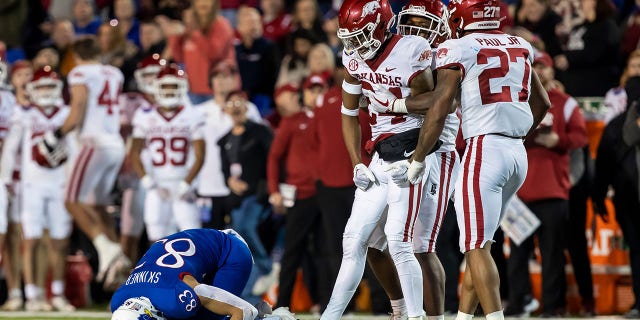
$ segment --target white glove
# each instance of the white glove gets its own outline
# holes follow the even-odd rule
[[[281,320],[296,320],[295,314],[291,312],[290,312],[288,307],[280,307],[276,309],[271,313],[271,316],[275,316]]]
[[[374,174],[370,171],[368,167],[361,163],[359,163],[354,167],[353,174],[354,172],[353,178],[354,184],[361,190],[365,191],[371,187],[373,183],[377,184],[377,180]]]
[[[146,175],[140,179],[140,184],[145,190],[149,190],[154,188],[156,187],[156,183],[153,178],[148,175]]]
[[[182,199],[189,193],[191,189],[191,185],[185,181],[183,179],[178,186],[177,191],[177,198]]]
[[[415,185],[419,184],[422,180],[424,174],[425,166],[425,161],[420,162],[413,160],[409,165],[407,172],[407,176],[410,183]]]
[[[390,164],[386,167],[385,171],[389,173],[393,182],[400,186],[406,185],[408,181],[407,171],[409,167],[409,162],[406,160],[401,160]]]

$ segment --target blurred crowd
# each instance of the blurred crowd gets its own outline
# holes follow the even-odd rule
[[[189,94],[184,106],[200,109],[205,118],[204,137],[206,153],[197,188],[197,201],[203,226],[221,229],[232,227],[246,239],[254,255],[255,269],[242,297],[256,303],[273,285],[279,284],[278,306],[290,306],[299,267],[316,313],[327,305],[342,256],[342,233],[351,210],[354,193],[351,164],[342,141],[340,114],[343,67],[341,61],[342,42],[337,38],[339,0],[5,0],[0,2],[0,75],[7,80],[2,86],[15,95],[18,107],[32,103],[23,91],[35,71],[47,66],[65,78],[74,66],[73,41],[86,36],[95,36],[100,48],[100,62],[118,67],[124,75],[123,92],[119,99],[124,137],[130,137],[132,112],[140,105],[139,94],[152,101],[150,89],[144,87],[146,77],[155,77],[156,67],[170,60],[186,72]],[[570,253],[581,297],[583,315],[594,315],[595,301],[585,234],[586,198],[592,197],[597,213],[608,219],[604,199],[613,195],[617,218],[630,249],[635,303],[627,316],[640,319],[640,191],[638,181],[640,138],[640,0],[512,0],[503,2],[502,30],[528,39],[538,51],[533,66],[550,95],[553,106],[547,130],[528,143],[530,177],[517,195],[539,217],[538,244],[542,256],[543,302],[545,315],[562,315],[566,312],[565,247]],[[533,237],[512,248],[507,259],[501,245],[492,246],[501,274],[503,299],[509,302],[504,315],[520,315],[538,309],[528,279],[528,263],[534,247]],[[142,227],[143,188],[125,167],[121,174],[135,183],[118,183],[113,190],[113,214],[124,251],[134,262],[148,243],[144,228],[131,228],[133,218]],[[457,312],[458,267],[463,257],[458,253],[455,214],[448,212],[438,242],[438,253],[448,273],[446,311]],[[601,115],[607,125],[594,162],[587,146],[585,122],[575,97],[604,97],[606,106]],[[9,292],[3,310],[18,310],[24,308],[19,265],[10,261],[19,259],[20,227],[14,227],[6,237],[12,240],[3,259]],[[373,313],[388,313],[388,299],[370,275]],[[73,235],[71,248],[92,254],[86,239]],[[368,114],[361,110],[362,129],[368,130]],[[405,2],[392,0],[396,14]]]

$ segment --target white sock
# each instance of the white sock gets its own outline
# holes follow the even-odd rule
[[[473,316],[472,314],[467,314],[459,310],[456,316],[455,320],[470,320],[474,317]]]
[[[106,247],[110,245],[112,241],[109,240],[105,234],[99,234],[94,238],[92,242],[94,246],[99,254],[105,250],[106,250]]]
[[[22,294],[23,296],[22,290],[18,288],[13,288],[15,289],[11,289],[9,293],[9,298],[23,299],[22,298]]]
[[[499,310],[486,315],[486,320],[504,320],[504,317],[503,310]]]
[[[440,315],[434,316],[427,316],[428,320],[444,320],[444,314]]]
[[[402,299],[394,300],[390,300],[390,304],[392,308],[392,313],[395,315],[407,315],[407,309],[404,298],[400,298]]]
[[[40,290],[35,284],[26,284],[25,287],[25,295],[27,300],[32,300],[37,299],[39,294]]]
[[[51,290],[53,295],[56,296],[62,296],[64,293],[64,281],[62,280],[53,280],[51,284]]]

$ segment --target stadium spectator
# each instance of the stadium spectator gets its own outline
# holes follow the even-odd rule
[[[581,0],[580,12],[584,18],[584,22],[573,27],[569,33],[568,41],[562,53],[554,57],[555,67],[559,70],[558,79],[563,83],[568,94],[579,97],[586,96],[603,96],[609,88],[615,85],[618,74],[616,68],[617,64],[616,57],[620,43],[618,28],[613,18],[615,9],[609,0]]]
[[[301,30],[305,30],[311,33],[317,39],[324,42],[328,39],[322,27],[322,13],[320,10],[317,0],[296,0],[292,17],[293,15],[294,28]]]
[[[201,103],[211,98],[212,92],[208,85],[208,71],[214,66],[225,60],[230,63],[235,65],[235,51],[232,41],[234,37],[234,32],[227,19],[219,15],[220,5],[219,0],[195,0],[190,9],[184,10],[182,23],[168,25],[168,21],[158,20],[164,26],[165,34],[169,36],[169,43],[173,59],[184,64],[186,70],[189,75],[190,99],[193,104]]]
[[[123,36],[125,36],[127,40],[131,42],[137,46],[140,46],[140,24],[136,16],[136,5],[133,0],[113,0],[113,7],[114,17],[117,21]]]
[[[17,48],[22,44],[22,40],[24,24],[28,14],[28,5],[27,1],[21,0],[5,0],[0,7],[0,41],[3,41],[9,49]]]
[[[265,289],[255,295],[262,295],[277,279],[277,273],[272,273],[272,261],[258,234],[258,225],[269,215],[268,204],[268,192],[266,184],[267,172],[267,159],[273,135],[270,129],[260,123],[254,122],[247,118],[247,95],[241,91],[235,91],[227,95],[224,111],[233,120],[233,127],[218,142],[225,181],[231,192],[229,196],[231,211],[231,225],[246,241],[251,250],[258,274],[272,280],[263,284]]]
[[[211,72],[210,83],[216,94],[214,98],[196,106],[202,110],[206,117],[204,130],[205,146],[205,160],[200,175],[207,178],[200,179],[198,189],[198,196],[211,199],[212,209],[210,216],[210,228],[222,229],[226,227],[225,217],[229,215],[230,210],[227,201],[227,197],[230,193],[225,181],[221,165],[220,150],[217,141],[232,128],[231,118],[223,110],[225,104],[226,96],[230,93],[240,89],[240,81],[236,67],[225,62],[220,62]],[[260,114],[256,106],[248,101],[247,106],[247,118],[254,122],[261,122]]]
[[[146,57],[148,57],[154,54],[160,54],[161,56],[165,56],[166,44],[166,39],[158,23],[152,20],[140,23],[140,48],[137,48],[134,55],[125,59],[124,63],[121,69],[125,77],[125,83],[124,88],[130,90],[131,90],[133,86],[132,78],[137,65],[141,61]]]
[[[630,16],[629,16],[625,26],[624,27],[622,43],[621,47],[623,56],[626,58],[635,50],[639,48],[640,32],[640,1],[636,0],[634,10]]]
[[[269,201],[273,206],[275,212],[281,214],[286,212],[284,253],[281,262],[281,270],[279,280],[279,293],[277,305],[287,307],[291,305],[292,294],[298,268],[302,263],[303,258],[308,251],[308,244],[313,243],[319,247],[321,238],[320,230],[320,213],[316,195],[316,179],[317,149],[315,135],[315,119],[313,111],[315,106],[315,102],[320,93],[316,90],[317,83],[310,81],[306,81],[303,92],[303,106],[301,111],[283,119],[276,131],[274,140],[268,157],[268,187],[270,195]],[[287,194],[282,186],[281,181],[293,187],[294,192]],[[317,292],[312,290],[312,300]],[[313,277],[315,285],[315,275],[306,275]]]
[[[555,31],[556,27],[561,21],[561,17],[557,14],[549,7],[548,0],[523,0],[517,9],[516,21],[516,25],[524,27],[539,37],[545,44],[545,49],[552,57],[560,53],[561,53],[561,45]]]
[[[72,23],[68,20],[60,20],[55,22],[51,36],[50,43],[57,50],[60,57],[60,66],[59,68],[61,75],[66,76],[76,64],[74,58],[72,46],[75,36]]]
[[[327,44],[323,43],[318,43],[312,47],[309,53],[307,60],[307,64],[309,69],[309,73],[313,75],[319,75],[323,77],[325,81],[331,80],[333,73],[335,69],[335,57],[331,49]]]
[[[343,47],[343,42],[337,37],[338,25],[338,12],[332,9],[327,12],[324,17],[323,29],[327,36],[327,40],[326,42],[332,50],[336,59],[341,59]]]
[[[239,68],[242,81],[242,88],[248,95],[250,100],[254,102],[264,114],[271,108],[273,94],[279,68],[280,56],[276,45],[271,41],[263,37],[263,28],[259,12],[254,8],[246,7],[240,9],[238,13],[238,26],[237,30],[240,37],[240,42],[235,46],[237,63]]]
[[[593,196],[594,209],[604,220],[608,221],[608,212],[604,201],[608,196],[609,188],[613,189],[612,201],[615,208],[616,219],[622,231],[625,242],[629,247],[633,294],[635,300],[630,310],[625,314],[626,318],[635,319],[640,318],[640,270],[634,266],[640,265],[640,214],[639,172],[638,163],[640,156],[640,76],[636,76],[626,80],[625,89],[629,95],[629,102],[627,110],[610,121],[604,130],[598,149],[596,160],[596,175]]]
[[[314,45],[320,42],[310,31],[299,29],[290,34],[289,46],[287,54],[282,60],[281,65],[276,83],[276,87],[284,85],[288,83],[296,85],[299,85],[302,81],[309,73],[307,62],[308,55],[313,45]]]
[[[277,88],[274,93],[274,100],[276,108],[271,114],[266,117],[266,120],[274,130],[278,128],[282,119],[293,115],[300,112],[300,98],[299,87],[296,85],[290,84],[286,84]]]
[[[640,76],[640,49],[639,49],[632,52],[627,60],[627,64],[621,76],[619,86],[608,90],[605,96],[605,106],[607,107],[604,120],[607,123],[617,116],[625,111],[627,106],[627,94],[625,87],[627,80],[632,77]]]
[[[101,19],[95,16],[95,4],[93,0],[75,0],[73,6],[73,19],[74,31],[76,35],[97,34],[99,28],[101,24]]]
[[[37,51],[35,56],[32,61],[34,69],[38,69],[46,66],[50,66],[53,70],[57,70],[59,66],[60,60],[59,54],[54,48],[50,47],[44,47]]]
[[[102,24],[98,30],[97,36],[98,44],[101,50],[100,61],[104,64],[108,64],[120,68],[124,63],[126,47],[126,40],[119,24],[116,20],[114,20]]]
[[[536,232],[542,260],[542,293],[543,315],[563,316],[566,306],[566,282],[564,272],[565,260],[564,256],[565,230],[569,212],[568,203],[570,185],[569,180],[569,151],[586,146],[587,140],[585,123],[576,100],[557,89],[552,89],[547,91],[552,105],[541,124],[525,143],[528,160],[528,172],[526,180],[518,192],[518,196],[540,220],[541,224]],[[512,243],[508,264],[509,302],[504,315],[519,315],[531,310],[525,310],[525,297],[531,293],[531,285],[529,279],[529,258],[534,248],[533,235],[519,245]],[[551,57],[543,52],[537,52],[533,66],[543,85],[553,80],[553,63]]]
[[[260,8],[263,14],[262,18],[264,31],[264,37],[276,43],[282,51],[285,47],[287,35],[291,32],[293,27],[292,24],[293,23],[291,15],[284,9],[284,0],[260,0]]]
[[[258,8],[258,0],[219,0],[221,4],[221,12],[220,10],[221,15],[225,17],[230,23],[235,29],[237,25],[237,16],[241,8],[245,7]]]

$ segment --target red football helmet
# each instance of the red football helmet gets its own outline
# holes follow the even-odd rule
[[[156,53],[152,55],[145,58],[137,64],[137,68],[134,72],[134,75],[138,89],[141,92],[149,95],[153,94],[153,81],[164,64],[166,64],[165,60],[160,59],[160,55]]]
[[[386,38],[387,34],[395,22],[395,17],[387,0],[346,0],[342,5],[339,12],[339,28],[337,32],[338,37],[342,40],[346,51],[351,52],[357,52],[364,61],[373,58],[380,47]]]
[[[35,72],[31,81],[26,84],[26,90],[32,103],[41,107],[52,107],[62,103],[62,92],[63,84],[58,74],[49,66],[45,66]]]
[[[441,43],[450,38],[451,33],[449,29],[448,22],[449,15],[446,6],[439,0],[410,0],[402,9],[398,16],[398,33],[402,35],[416,35],[425,37],[432,46],[436,47]],[[418,17],[426,19],[423,24],[418,25],[413,23],[409,23],[410,17]]]
[[[183,104],[188,90],[188,83],[186,79],[184,71],[180,69],[174,64],[170,64],[164,66],[158,73],[156,78],[153,82],[154,90],[154,98],[158,105],[162,107],[177,107]]]
[[[452,32],[452,37],[459,38],[463,31],[476,30],[484,30],[499,29],[501,19],[500,10],[500,5],[499,0],[451,0],[448,6],[449,16],[449,26]]]

